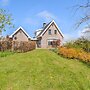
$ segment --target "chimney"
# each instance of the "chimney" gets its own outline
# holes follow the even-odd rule
[[[43,29],[46,25],[46,23],[43,23]]]

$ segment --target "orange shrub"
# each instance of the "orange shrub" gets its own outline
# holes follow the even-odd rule
[[[58,53],[63,56],[67,58],[73,59],[77,59],[81,60],[85,62],[90,62],[90,53],[88,53],[84,51],[81,49],[71,48],[63,47],[59,47],[58,49]]]

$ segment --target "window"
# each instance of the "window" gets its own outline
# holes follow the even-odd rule
[[[49,29],[48,34],[51,35],[51,29]]]
[[[38,44],[41,45],[41,41],[39,39]]]
[[[48,41],[48,45],[52,45],[52,41]]]
[[[54,30],[54,34],[57,34],[57,30]]]
[[[17,37],[14,37],[15,40],[17,40]]]

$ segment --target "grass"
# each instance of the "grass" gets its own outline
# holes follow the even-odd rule
[[[5,52],[0,52],[0,57],[5,57],[11,55],[15,54],[14,53],[9,51],[3,51]]]
[[[6,57],[0,58],[0,90],[90,90],[90,67],[83,63],[76,60],[71,60],[63,58],[59,56],[55,53],[51,51],[47,50],[43,50],[39,49],[38,50],[34,50],[30,52],[26,53],[19,53],[12,55],[10,55]]]

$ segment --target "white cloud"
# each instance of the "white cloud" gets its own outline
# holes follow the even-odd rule
[[[83,37],[89,40],[90,40],[90,28],[88,27],[84,28],[81,32]]]
[[[2,0],[1,2],[3,6],[4,6],[8,5],[10,0]]]
[[[42,18],[47,22],[54,19],[54,20],[58,20],[56,16],[53,14],[45,10],[46,11],[43,11],[37,14],[37,17],[38,15],[41,19]]]
[[[23,20],[25,24],[33,25],[36,26],[40,26],[42,24],[40,23],[43,19],[45,22],[49,22],[54,19],[55,20],[58,22],[58,20],[56,16],[51,13],[47,11],[43,11],[41,12],[40,12],[33,16],[32,18],[28,17],[27,17]]]
[[[64,39],[63,43],[71,41],[76,39],[78,38],[71,34],[64,34]]]
[[[78,33],[78,37],[82,37],[83,35],[83,34],[82,30],[78,30],[77,35]]]
[[[38,25],[38,21],[37,23],[34,19],[28,18],[27,18],[23,21],[27,24],[32,25]]]

